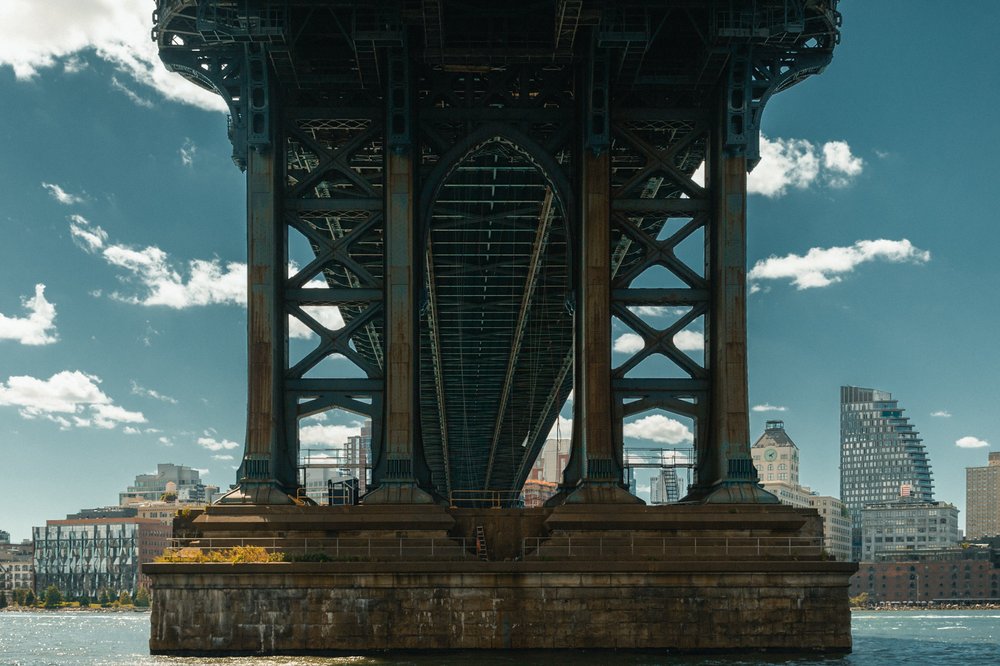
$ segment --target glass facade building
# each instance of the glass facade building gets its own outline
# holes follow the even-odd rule
[[[933,502],[933,483],[930,463],[922,440],[898,403],[889,392],[868,388],[841,386],[841,470],[840,481],[841,499],[852,516],[852,558],[858,560],[861,555],[861,509],[868,504],[894,502],[902,496],[921,502]]]

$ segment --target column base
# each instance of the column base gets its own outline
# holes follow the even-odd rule
[[[401,482],[383,481],[378,487],[365,495],[361,500],[361,504],[369,505],[378,504],[437,504],[441,503],[434,496],[421,488],[414,482]]]
[[[249,481],[245,480],[213,503],[226,505],[243,504],[266,505],[299,505],[307,503],[302,500],[298,500],[284,491],[275,480],[259,481]],[[308,503],[312,503],[310,499]]]
[[[719,504],[780,504],[780,500],[773,494],[764,489],[756,483],[749,481],[742,480],[738,481],[725,481],[709,486],[692,486],[687,495],[680,501],[684,503]]]
[[[603,482],[588,480],[583,480],[577,487],[562,490],[545,503],[545,507],[551,507],[569,504],[634,504],[645,505],[644,501],[628,492],[616,482]]]

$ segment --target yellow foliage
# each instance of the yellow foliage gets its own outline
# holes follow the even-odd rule
[[[205,550],[195,547],[188,547],[175,550],[168,550],[154,561],[165,563],[258,563],[281,562],[285,561],[285,554],[280,552],[270,552],[265,548],[257,546],[236,546],[231,548],[216,550]]]

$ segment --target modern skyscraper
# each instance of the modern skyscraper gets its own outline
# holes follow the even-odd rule
[[[682,494],[683,483],[675,470],[671,469],[661,469],[659,473],[653,476],[651,480],[650,499],[650,504],[664,504],[678,502]]]
[[[988,457],[988,467],[967,467],[966,534],[967,538],[975,538],[1000,535],[1000,452],[989,452]]]
[[[866,504],[895,502],[904,494],[916,501],[933,502],[933,484],[929,460],[921,438],[898,403],[889,392],[868,388],[841,386],[841,473],[840,478],[841,498],[852,517],[852,552],[854,560],[861,557],[861,510]]]

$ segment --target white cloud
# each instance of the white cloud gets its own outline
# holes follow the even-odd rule
[[[548,434],[546,439],[563,439],[563,440],[571,438],[573,427],[573,419],[559,416],[553,425]]]
[[[121,83],[114,75],[111,80],[111,86],[112,88],[121,92],[131,101],[138,106],[145,108],[153,108],[155,103],[141,96],[126,85]]]
[[[199,472],[200,476],[206,476],[210,474],[210,470],[207,468],[194,468],[195,470]]]
[[[361,425],[323,425],[317,424],[301,427],[299,434],[301,444],[314,445],[339,445],[346,444],[349,437],[359,436],[361,432]]]
[[[81,57],[77,55],[74,55],[67,58],[63,61],[63,67],[65,73],[72,74],[77,73],[89,67],[89,63]]]
[[[784,139],[778,138],[771,140],[762,135],[760,139],[760,162],[748,176],[747,188],[749,193],[773,197],[783,196],[790,187],[805,189],[817,179],[820,167],[820,160],[812,143],[803,139]]]
[[[613,348],[614,352],[627,353],[636,353],[644,347],[644,341],[640,335],[633,333],[625,333],[619,337],[614,341]]]
[[[667,306],[630,306],[628,309],[632,312],[640,316],[658,317],[668,315],[675,311],[675,309]]]
[[[785,195],[790,188],[805,189],[819,182],[824,182],[833,187],[842,188],[850,184],[863,170],[863,160],[853,155],[847,142],[838,140],[824,143],[819,149],[810,141],[803,139],[770,139],[762,135],[760,139],[760,162],[748,176],[748,192],[773,198]]]
[[[227,454],[218,454],[210,456],[213,460],[230,461],[235,459],[233,455]]]
[[[147,418],[140,412],[130,411],[116,405],[108,404],[98,404],[93,406],[93,412],[92,423],[97,427],[105,429],[112,429],[121,423],[145,423]]]
[[[704,347],[704,336],[702,332],[683,329],[673,337],[674,343],[678,349],[686,351],[703,351]],[[614,342],[613,348],[615,352],[626,353],[634,353],[640,351],[644,345],[643,339],[638,334],[632,333],[625,333],[618,337]]]
[[[787,411],[787,407],[783,406],[778,406],[772,405],[768,403],[756,405],[750,409],[754,412],[783,412]]]
[[[91,51],[139,84],[153,88],[166,98],[217,111],[225,110],[225,106],[219,97],[188,82],[178,75],[168,72],[158,58],[156,45],[150,38],[153,4],[148,0],[4,0],[0,5],[0,66],[11,66],[17,78],[23,80],[32,78],[42,69],[53,67],[61,62],[66,71],[78,71],[81,52]]]
[[[189,167],[193,165],[194,158],[197,151],[197,147],[191,138],[185,138],[179,152],[181,159],[183,165]]]
[[[145,388],[133,380],[131,383],[131,390],[133,394],[173,404],[178,404],[178,400],[172,397],[160,393],[154,390]]]
[[[65,429],[73,425],[77,427],[94,427],[112,429],[123,423],[145,423],[147,418],[140,412],[130,411],[114,404],[111,398],[100,389],[101,378],[78,371],[62,371],[47,379],[40,379],[29,376],[12,376],[4,383],[0,383],[0,405],[17,407],[21,416],[28,419],[44,418],[55,422]]]
[[[158,437],[158,442],[162,445],[166,447],[173,447],[174,443],[171,439],[165,436]]]
[[[930,414],[932,417],[947,418],[951,418],[952,414],[945,410],[939,410],[933,412]]]
[[[959,439],[955,443],[957,447],[964,448],[984,448],[989,446],[989,442],[973,436],[966,436]]]
[[[890,263],[927,263],[931,258],[930,252],[918,249],[907,239],[897,240],[878,239],[857,241],[852,247],[811,248],[805,255],[790,254],[784,257],[772,256],[755,264],[747,276],[751,281],[762,280],[790,279],[799,290],[817,287],[824,287],[842,280],[841,275],[852,272],[857,265],[881,259]]]
[[[236,442],[224,439],[219,440],[214,438],[205,436],[197,438],[197,444],[210,451],[232,450],[241,446]]]
[[[29,313],[25,316],[20,317],[8,316],[0,313],[0,340],[15,340],[25,345],[41,345],[52,344],[58,340],[54,322],[56,315],[55,306],[44,298],[45,284],[36,284],[34,298],[22,298],[22,305]]]
[[[693,434],[687,426],[676,420],[660,414],[653,414],[629,423],[625,423],[623,429],[624,436],[633,438],[642,439],[668,444],[689,443],[693,441]]]
[[[859,175],[863,169],[863,160],[853,155],[848,144],[843,141],[831,141],[823,145],[823,166],[829,172],[827,177],[829,183],[832,187],[839,188],[848,186],[853,178]]]
[[[83,249],[102,256],[108,264],[124,271],[123,281],[135,283],[140,289],[140,294],[127,296],[117,293],[111,294],[112,298],[130,303],[148,306],[160,305],[177,309],[213,304],[231,303],[245,305],[247,277],[245,263],[229,262],[224,265],[219,259],[205,260],[198,259],[187,262],[186,272],[176,268],[167,253],[155,246],[138,249],[120,244],[109,243],[108,235],[100,226],[94,225],[81,216],[73,214],[70,225],[71,235]]]
[[[680,350],[687,351],[704,351],[704,336],[703,332],[683,329],[673,337],[674,343]]]
[[[320,324],[330,330],[337,330],[344,327],[345,323],[339,309],[334,306],[304,306],[303,310]],[[290,338],[307,339],[314,337],[315,333],[306,325],[298,319],[290,315],[288,321]]]
[[[85,199],[81,196],[75,195],[67,192],[58,184],[43,182],[41,184],[55,200],[64,205],[71,205],[83,203]]]

